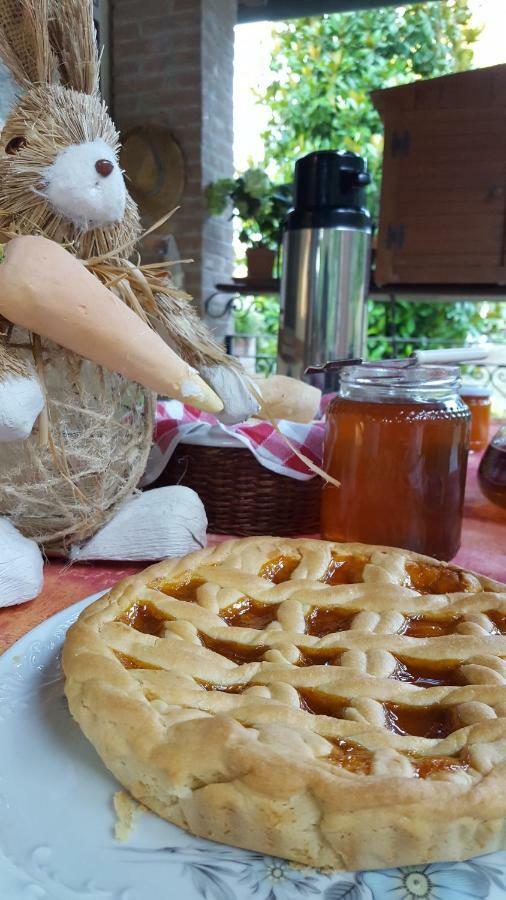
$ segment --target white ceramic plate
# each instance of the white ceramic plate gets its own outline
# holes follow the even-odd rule
[[[54,616],[25,636],[0,658],[0,900],[306,900],[459,900],[464,897],[503,900],[506,895],[506,853],[494,854],[463,863],[426,865],[373,872],[325,875],[313,870],[296,868],[281,860],[197,839],[150,814],[140,816],[126,843],[118,843],[113,836],[112,794],[119,788],[69,714],[64,696],[59,654],[66,631],[81,611],[96,595]]]

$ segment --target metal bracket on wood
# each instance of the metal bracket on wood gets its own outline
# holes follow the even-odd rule
[[[402,224],[396,225],[392,224],[388,224],[387,228],[386,243],[387,249],[395,249],[399,250],[403,248],[405,240],[405,226]]]
[[[410,134],[409,130],[405,130],[402,132],[395,131],[391,134],[390,145],[390,153],[393,158],[404,158],[408,156],[410,151]]]

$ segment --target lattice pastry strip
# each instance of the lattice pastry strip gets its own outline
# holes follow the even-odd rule
[[[502,823],[505,813],[497,795],[506,775],[506,587],[486,578],[401,550],[328,542],[263,538],[231,542],[156,566],[119,584],[107,597],[86,610],[69,634],[63,655],[70,709],[113,772],[142,802],[172,821],[205,836],[283,855],[301,862],[353,868],[460,856],[502,845],[501,830],[484,825],[483,798],[487,798],[487,814]],[[412,803],[418,803],[432,830],[440,822],[437,845],[420,829],[375,849],[357,838],[363,835],[365,813],[396,835],[396,818]],[[307,821],[307,808],[320,810],[318,819]],[[448,802],[456,810],[451,824],[445,812]],[[285,823],[273,835],[273,820]]]

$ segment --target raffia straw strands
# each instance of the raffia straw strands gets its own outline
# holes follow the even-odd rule
[[[125,254],[125,251],[131,247],[128,242],[124,245],[119,244],[112,249],[104,252],[94,257],[87,257],[84,261],[87,266],[92,268],[110,259],[117,259]],[[135,238],[136,242],[142,240],[167,222],[175,213],[180,207],[176,207],[158,220],[146,230],[141,233],[139,223]]]
[[[99,61],[93,23],[89,8],[90,0],[67,0],[63,3],[59,0],[51,0],[51,15],[49,23],[49,32],[52,46],[58,57],[60,78],[62,83],[84,93],[91,94],[98,90]]]
[[[42,357],[41,339],[39,335],[31,334],[32,351],[39,381],[43,391],[46,402],[39,416],[39,442],[42,447],[48,443],[49,439],[49,423],[47,399],[47,393],[45,384],[43,358]]]
[[[42,340],[45,379],[48,393],[49,441],[43,448],[39,444],[38,428],[26,441],[2,445],[0,473],[0,515],[8,515],[14,525],[43,545],[48,554],[68,551],[70,544],[84,540],[111,518],[120,503],[134,491],[144,470],[151,443],[154,414],[154,397],[140,387]],[[12,342],[26,343],[26,335],[18,332]]]
[[[1,340],[0,341],[0,382],[7,376],[27,376],[29,371],[28,367],[18,354],[17,352],[13,353],[7,353]]]
[[[48,0],[0,0],[0,55],[16,81],[26,87],[34,83],[51,81],[58,65],[50,44],[48,27],[49,15],[49,7]]]
[[[59,81],[64,85],[87,94],[95,93],[98,88],[99,61],[93,25],[91,0],[25,0],[0,0],[0,54],[16,81],[25,87],[38,83],[48,83]]]
[[[145,270],[156,270],[161,269],[161,270],[169,268],[175,265],[184,264],[190,264],[196,261],[192,258],[188,258],[184,259],[170,260],[156,263],[144,264],[142,268]]]

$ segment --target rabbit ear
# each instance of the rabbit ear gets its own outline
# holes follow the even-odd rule
[[[17,82],[24,86],[39,82],[51,82],[56,69],[55,59],[51,49],[48,26],[49,13],[48,0],[0,0],[0,56]]]
[[[49,23],[49,33],[51,46],[57,58],[60,84],[82,93],[91,94],[98,90],[99,61],[93,17],[93,0],[51,0],[51,11]]]

